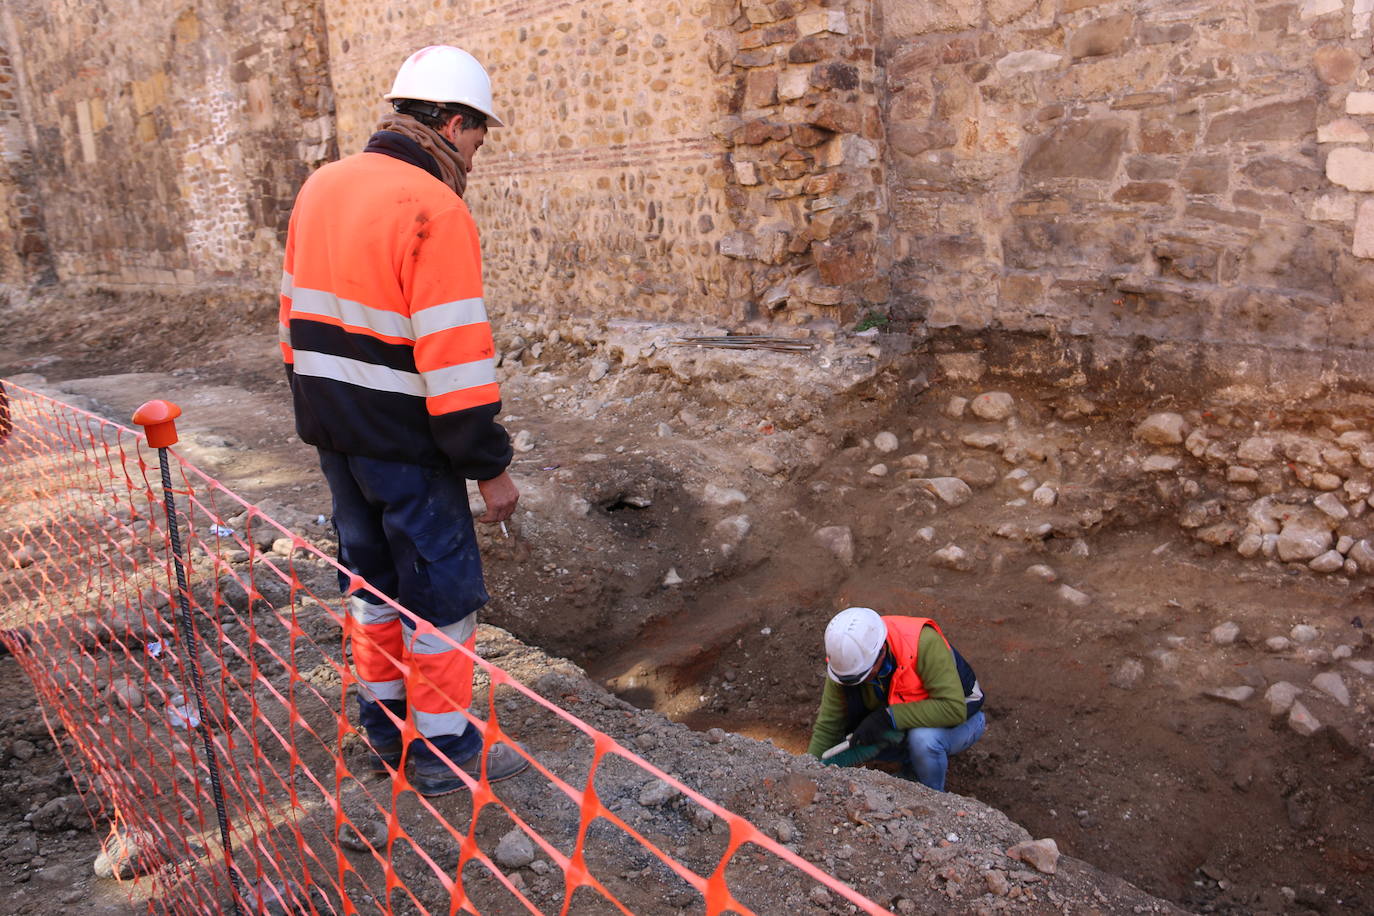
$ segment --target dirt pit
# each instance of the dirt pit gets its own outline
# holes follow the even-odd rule
[[[987,695],[988,734],[952,764],[949,789],[985,801],[1067,852],[1187,908],[1212,913],[1374,911],[1374,734],[1370,734],[1371,582],[1348,545],[1336,572],[1237,550],[1244,531],[1216,532],[1265,498],[1305,511],[1316,493],[1339,492],[1351,517],[1329,526],[1331,544],[1368,542],[1358,492],[1369,476],[1357,446],[1319,471],[1279,452],[1277,469],[1236,458],[1237,442],[1273,433],[1330,442],[1373,428],[1368,405],[1345,401],[1284,407],[1156,400],[1018,381],[981,358],[978,342],[924,344],[823,333],[813,354],[702,352],[667,346],[686,329],[595,328],[509,320],[501,335],[506,424],[521,444],[513,468],[524,494],[509,537],[483,532],[492,603],[485,617],[531,644],[575,660],[622,698],[703,730],[716,726],[803,752],[822,681],[820,634],[831,613],[850,604],[936,617],[977,670]],[[291,440],[288,397],[273,364],[271,334],[244,333],[236,346],[179,347],[175,366],[157,348],[129,342],[120,367],[173,373],[166,385],[230,385],[244,393],[240,412],[226,409],[223,441],[202,442],[192,457],[253,498],[293,507],[307,516],[330,511],[309,449]],[[7,335],[0,376],[35,370],[118,415],[152,394],[128,377],[118,390],[94,377],[110,342],[34,333]],[[1142,441],[1140,422],[1161,409],[1181,416],[1186,432],[1207,431],[1208,446]],[[1290,709],[1274,713],[1266,694],[1278,683],[1294,684],[1317,729],[1295,730]],[[1011,412],[994,420],[957,403],[993,391],[1010,395]],[[963,480],[969,491],[945,500],[928,481]],[[1340,677],[1346,702],[1313,684],[1327,673]],[[1340,477],[1336,491],[1313,485],[1313,472]],[[1212,443],[1232,450],[1218,461],[1207,458]]]

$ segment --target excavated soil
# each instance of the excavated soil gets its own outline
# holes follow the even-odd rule
[[[717,727],[802,753],[821,684],[820,631],[834,610],[852,604],[936,617],[979,672],[988,700],[987,737],[951,765],[950,790],[984,801],[1069,854],[1195,912],[1290,913],[1374,910],[1374,741],[1368,714],[1372,680],[1350,673],[1351,706],[1309,700],[1328,727],[1303,738],[1257,700],[1236,705],[1201,695],[1205,688],[1308,682],[1343,656],[1370,660],[1370,579],[1327,575],[1205,547],[1180,530],[1175,507],[1146,481],[1110,471],[1102,456],[1130,450],[1133,426],[1158,403],[1111,393],[1030,384],[984,365],[981,377],[938,374],[928,344],[888,341],[828,333],[826,355],[734,352],[664,365],[602,333],[506,320],[502,338],[506,425],[524,436],[513,469],[524,495],[509,537],[483,532],[493,602],[485,619],[556,656],[570,657],[621,699],[702,731]],[[177,399],[199,433],[182,444],[188,456],[249,498],[307,521],[330,510],[311,451],[292,438],[289,401],[274,358],[270,307],[250,312],[151,298],[89,301],[71,309],[13,307],[0,321],[0,378],[38,372],[57,391],[121,420],[150,396]],[[1020,425],[1055,440],[1061,498],[1042,513],[1003,488],[1004,465],[960,443],[974,424],[948,414],[948,400],[993,389],[1013,395]],[[913,477],[955,473],[992,479],[957,508],[923,497]],[[1320,636],[1305,652],[1270,653],[1264,641],[1299,624],[1314,626]],[[39,777],[59,793],[62,773],[53,757],[45,769],[9,779],[5,816],[24,816],[12,794]],[[1337,403],[1284,407],[1281,423],[1318,427],[1343,408]],[[817,528],[848,527],[851,554],[817,542]],[[934,552],[953,543],[968,555],[967,570],[932,564]],[[1243,422],[1274,416],[1274,408],[1227,406]],[[1240,627],[1235,643],[1217,644],[1210,632],[1225,621]],[[904,474],[901,457],[926,454],[930,470]],[[874,446],[879,432],[892,432],[900,447],[888,454]],[[858,352],[877,368],[844,380]],[[1049,531],[1021,538],[1004,534],[1042,523]],[[19,674],[6,661],[0,673],[11,691]],[[1125,660],[1140,661],[1139,677],[1121,677]],[[1170,403],[1170,409],[1204,411],[1218,405]],[[70,830],[68,849],[90,841]],[[1087,600],[1065,600],[1065,583]]]

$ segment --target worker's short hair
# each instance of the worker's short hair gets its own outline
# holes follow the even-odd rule
[[[392,99],[394,110],[398,113],[407,114],[431,129],[442,130],[456,114],[461,117],[460,130],[476,129],[486,125],[488,119],[486,115],[468,106],[457,104],[444,105],[428,101],[409,99]]]

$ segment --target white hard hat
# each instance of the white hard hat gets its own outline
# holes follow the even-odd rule
[[[828,624],[825,633],[825,644],[827,656],[827,673],[832,680],[841,683],[852,683],[871,669],[877,660],[887,637],[887,629],[880,615],[874,609],[863,607],[850,607],[836,614]]]
[[[414,99],[442,105],[461,104],[487,115],[489,126],[500,127],[504,125],[494,112],[489,75],[481,64],[469,53],[459,48],[446,45],[436,45],[423,48],[412,54],[399,68],[390,92],[385,95],[385,99]]]

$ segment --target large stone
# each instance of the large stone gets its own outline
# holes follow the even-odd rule
[[[1367,143],[1370,138],[1368,131],[1357,122],[1349,118],[1341,118],[1322,125],[1318,129],[1318,143],[1347,143],[1358,144]]]
[[[843,565],[848,566],[852,565],[854,561],[854,544],[851,530],[845,526],[828,526],[820,529],[816,532],[815,537],[818,543],[834,555]]]
[[[982,15],[982,3],[970,3],[965,0],[922,0],[916,3],[909,0],[882,0],[882,20],[888,40],[899,40],[933,32],[958,31],[972,28],[978,24]]]
[[[1007,856],[1029,864],[1038,871],[1045,874],[1056,874],[1059,852],[1056,841],[1051,838],[1044,838],[1020,843],[1007,850]]]
[[[1347,556],[1356,563],[1360,572],[1367,573],[1374,573],[1374,543],[1367,539],[1361,539],[1352,546]]]
[[[1073,121],[1033,140],[1023,168],[1024,175],[1032,179],[1077,178],[1108,180],[1115,175],[1129,132],[1128,122],[1119,119],[1103,118]]]
[[[1286,521],[1279,533],[1277,545],[1278,557],[1284,562],[1309,562],[1332,548],[1334,541],[1331,529],[1325,525],[1314,522],[1310,515],[1298,514]]]
[[[1152,445],[1175,445],[1183,442],[1187,423],[1180,414],[1169,412],[1162,412],[1151,415],[1138,425],[1134,432],[1134,437]]]
[[[1009,53],[997,61],[996,68],[1001,77],[1007,78],[1024,74],[1042,72],[1058,68],[1065,58],[1061,55],[1041,50],[1026,50]]]
[[[535,860],[535,850],[532,840],[524,831],[517,827],[512,829],[502,836],[495,849],[494,856],[495,861],[504,868],[511,869],[521,868],[529,865]]]
[[[972,496],[972,489],[961,479],[953,477],[916,479],[914,483],[929,492],[937,496],[945,503],[952,506],[958,506],[968,501]]]
[[[1353,50],[1345,47],[1329,45],[1316,49],[1313,62],[1319,79],[1328,85],[1335,85],[1349,81],[1354,75],[1361,59]]]
[[[1365,200],[1360,203],[1357,211],[1352,248],[1352,253],[1357,257],[1365,259],[1374,259],[1374,200]]]
[[[1328,157],[1326,167],[1326,175],[1331,182],[1354,191],[1366,192],[1374,191],[1374,152],[1348,147],[1342,147],[1332,151]]]
[[[1014,398],[1007,392],[985,392],[973,398],[969,405],[970,410],[979,418],[992,421],[1001,421],[1007,419],[1011,414],[1014,408]]]
[[[1300,735],[1308,738],[1321,729],[1322,723],[1299,701],[1295,700],[1292,704],[1287,721],[1290,729]]]
[[[1071,56],[1075,59],[1113,54],[1120,50],[1131,31],[1134,24],[1134,18],[1129,12],[1115,15],[1099,19],[1073,32],[1069,39],[1068,48]]]
[[[1349,706],[1351,702],[1349,691],[1340,675],[1334,672],[1324,672],[1315,676],[1312,682],[1313,686],[1327,695],[1343,706]]]
[[[1316,104],[1313,99],[1305,98],[1300,100],[1268,103],[1241,110],[1226,113],[1213,118],[1205,139],[1206,145],[1217,146],[1232,142],[1276,141],[1298,142],[1315,130]]]
[[[1287,681],[1280,681],[1270,686],[1265,693],[1265,699],[1269,705],[1271,715],[1278,716],[1288,713],[1297,697],[1303,692],[1301,688]]]

